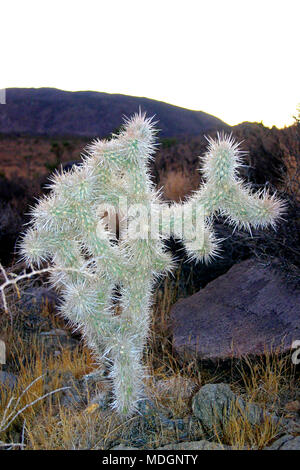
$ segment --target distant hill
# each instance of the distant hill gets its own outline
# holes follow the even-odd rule
[[[35,135],[105,137],[119,127],[123,120],[124,115],[129,116],[138,111],[139,107],[150,116],[155,115],[162,137],[170,137],[184,135],[197,135],[209,129],[228,129],[228,125],[219,119],[202,111],[194,111],[182,108],[147,98],[87,91],[72,92],[59,90],[54,88],[8,88],[6,92],[6,105],[0,105],[0,133],[13,134]]]

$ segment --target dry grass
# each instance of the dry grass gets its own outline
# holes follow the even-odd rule
[[[279,352],[275,351],[272,353],[266,353],[264,357],[253,363],[249,358],[245,358],[244,362],[246,367],[241,367],[241,373],[245,386],[245,392],[253,401],[270,406],[274,406],[279,404],[283,394],[286,394],[293,391],[292,386],[295,387],[297,382],[295,374],[295,369],[290,365],[292,364],[290,355],[280,356]]]
[[[295,418],[296,415],[288,415],[285,411],[284,405],[299,396],[300,390],[300,386],[299,377],[296,373],[296,367],[292,365],[291,354],[280,355],[278,351],[267,352],[259,358],[254,358],[244,357],[236,367],[234,377],[231,377],[231,386],[234,391],[246,400],[248,404],[258,404],[262,410],[264,419],[261,424],[253,426],[241,411],[238,405],[230,412],[230,417],[224,428],[221,436],[216,432],[219,442],[232,446],[235,449],[262,449],[270,444],[282,434],[282,423],[285,418]],[[271,415],[275,415],[279,418],[277,421],[272,419]]]
[[[299,381],[291,368],[290,358],[277,356],[276,352],[263,359],[254,361],[248,358],[238,364],[233,364],[225,369],[206,367],[197,363],[196,359],[181,364],[173,353],[169,325],[169,313],[171,305],[177,300],[179,293],[179,271],[174,278],[163,280],[156,290],[151,329],[152,333],[144,358],[149,374],[147,385],[154,402],[169,418],[185,420],[191,413],[191,394],[178,393],[175,397],[173,391],[168,392],[168,388],[158,387],[158,383],[172,383],[185,379],[193,384],[193,394],[206,383],[228,382],[233,390],[251,402],[259,403],[266,413],[273,410],[284,414],[284,403],[299,396]],[[119,443],[151,449],[172,442],[203,439],[203,432],[200,426],[195,426],[183,435],[178,428],[171,429],[158,425],[146,424],[138,415],[124,421],[110,410],[103,410],[92,402],[92,396],[85,397],[79,406],[67,407],[62,402],[62,393],[58,392],[28,407],[18,416],[7,431],[0,433],[0,441],[7,443],[23,444],[26,449],[107,449]],[[89,350],[80,343],[71,349],[62,343],[59,352],[47,349],[38,331],[25,336],[22,325],[26,318],[26,311],[18,317],[15,309],[12,325],[8,316],[2,315],[0,319],[0,338],[5,340],[7,346],[7,370],[18,375],[18,382],[13,392],[2,387],[0,398],[0,420],[12,396],[16,398],[21,396],[16,412],[43,395],[68,385],[67,378],[71,375],[76,380],[93,370],[95,366]],[[254,427],[233,410],[221,434],[216,430],[214,439],[238,449],[260,449],[271,443],[279,435],[279,427],[267,417],[261,425]],[[62,320],[45,309],[40,315],[50,317],[53,327],[67,330]],[[22,397],[22,392],[33,382],[35,382]],[[14,296],[11,292],[9,302],[13,304]]]
[[[11,369],[18,375],[18,380],[13,392],[7,387],[1,387],[0,400],[0,418],[4,413],[8,406],[11,412],[17,399],[21,397],[15,410],[15,414],[30,403],[38,399],[44,395],[66,386],[66,378],[69,374],[77,378],[91,371],[94,367],[89,350],[83,347],[79,347],[74,350],[64,349],[62,354],[58,356],[51,355],[45,355],[42,344],[34,334],[30,342],[24,341],[18,333],[8,344],[10,344],[7,359]],[[37,423],[45,418],[51,423],[51,418],[60,412],[60,394],[55,397],[51,395],[24,410],[14,421],[8,432],[0,434],[0,439],[16,442],[20,439],[20,430],[24,423],[26,423],[26,436],[32,436],[32,432],[36,433],[38,429]],[[22,395],[24,389],[28,389],[26,393]]]
[[[239,414],[236,410],[232,410],[230,417],[223,430],[222,435],[219,435],[218,431],[215,432],[218,441],[222,444],[229,445],[235,450],[261,450],[272,443],[277,438],[280,436],[280,425],[272,420],[271,417],[265,414],[263,423],[258,425],[252,425],[249,421]]]
[[[199,174],[192,174],[188,171],[181,170],[175,171],[169,171],[160,175],[159,187],[163,187],[163,195],[166,200],[171,201],[179,202],[184,200],[188,196],[199,187]]]

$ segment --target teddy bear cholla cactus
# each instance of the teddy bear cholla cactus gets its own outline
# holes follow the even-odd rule
[[[152,286],[156,276],[170,272],[173,267],[172,257],[164,251],[164,241],[170,234],[182,240],[189,257],[207,262],[219,253],[219,242],[214,235],[211,225],[211,216],[219,211],[226,216],[229,222],[244,228],[273,225],[282,212],[283,206],[279,200],[265,193],[253,193],[238,180],[237,172],[240,162],[241,153],[231,137],[219,136],[217,141],[210,140],[203,169],[206,182],[186,203],[170,205],[162,202],[150,179],[148,164],[154,153],[156,132],[152,120],[138,114],[125,122],[123,129],[109,141],[96,140],[88,147],[81,166],[68,173],[57,174],[52,178],[50,195],[43,198],[32,211],[32,225],[21,242],[22,255],[31,265],[50,260],[56,269],[50,275],[51,284],[60,289],[62,297],[61,313],[75,326],[81,329],[86,340],[100,362],[105,360],[110,370],[110,377],[113,383],[114,400],[112,405],[121,414],[127,416],[136,411],[143,392],[143,379],[145,375],[142,357],[149,330]],[[107,227],[107,220],[102,216],[106,210],[111,216],[114,212],[119,215],[120,229],[119,239]],[[196,233],[195,216],[200,208],[204,222],[202,234]],[[117,315],[115,309],[115,288],[118,287],[121,314]],[[182,233],[182,205],[187,222]],[[158,222],[155,230],[151,225],[150,218]]]

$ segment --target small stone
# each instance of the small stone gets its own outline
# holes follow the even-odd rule
[[[40,335],[43,336],[68,336],[68,334],[65,330],[59,329],[52,329],[52,330],[45,332],[41,332]]]
[[[69,408],[77,407],[83,403],[83,399],[81,395],[81,391],[77,381],[71,372],[64,373],[63,387],[70,387],[63,391],[60,402],[62,406]]]
[[[54,312],[59,302],[58,296],[53,290],[43,287],[37,287],[28,289],[22,293],[20,300],[18,303],[19,307],[22,311],[30,313],[39,315],[46,307],[48,312]]]
[[[271,446],[265,448],[264,450],[300,450],[300,436],[298,436],[294,437],[293,435],[288,434],[283,436],[279,439],[274,442]]]
[[[0,387],[3,386],[7,387],[12,390],[13,390],[17,383],[18,378],[13,374],[8,372],[2,371],[0,371]]]
[[[201,440],[199,441],[184,442],[178,443],[170,444],[160,447],[155,450],[230,450],[230,446],[224,446],[218,443],[205,440]]]
[[[66,349],[73,350],[78,347],[79,341],[76,339],[68,335],[51,333],[52,334],[47,334],[49,332],[45,332],[46,334],[39,334],[39,339],[42,344],[43,350],[45,354],[56,354],[57,357],[57,352],[54,351],[61,351],[63,355],[63,353]]]
[[[300,402],[299,400],[295,400],[295,401],[288,402],[285,406],[285,410],[289,412],[299,412],[300,410]]]
[[[129,447],[122,445],[118,445],[113,447],[109,450],[119,450],[117,451],[124,450],[140,450],[139,448],[135,447]]]
[[[242,399],[233,393],[228,384],[221,383],[219,384],[207,384],[202,387],[193,398],[192,405],[193,412],[200,422],[206,432],[221,431],[235,412],[237,416],[241,416],[253,425],[261,423],[263,415],[262,409],[255,404],[247,403]]]
[[[155,451],[162,450],[231,450],[231,446],[222,445],[218,443],[205,440],[201,440],[199,441],[195,441],[175,443],[168,444],[164,446],[156,448]],[[132,447],[121,445],[117,445],[109,450],[141,450],[136,447]]]
[[[90,405],[85,409],[86,414],[87,413],[88,414],[92,414],[97,410],[99,409],[99,405],[95,403]]]
[[[162,395],[167,398],[173,398],[177,400],[183,400],[188,399],[192,396],[194,391],[196,387],[196,383],[192,379],[188,379],[180,376],[176,376],[163,380],[159,380],[156,384],[155,389],[159,395]]]
[[[138,411],[141,416],[146,419],[150,418],[155,417],[160,413],[157,407],[153,401],[149,398],[147,397],[143,397],[145,398],[140,399],[138,403]]]
[[[96,405],[100,410],[104,411],[108,409],[110,405],[112,396],[111,391],[111,387],[110,385],[104,386],[102,390],[100,388],[101,384],[98,384],[98,389],[99,391],[93,397],[91,401],[91,406]]]

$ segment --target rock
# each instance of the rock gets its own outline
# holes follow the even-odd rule
[[[83,395],[85,396],[86,402],[92,405],[96,403],[101,410],[106,410],[109,408],[112,398],[111,382],[104,376],[105,369],[100,367],[92,372],[83,376],[78,382],[79,386],[82,391]]]
[[[253,425],[261,423],[263,418],[263,412],[260,407],[251,403],[247,403],[242,399],[234,394],[228,385],[223,383],[218,384],[207,384],[202,387],[193,398],[192,403],[192,408],[194,416],[198,418],[204,430],[210,434],[215,431],[221,432],[231,416],[236,412],[236,416],[241,416]]]
[[[43,350],[46,356],[52,354],[57,356],[59,351],[63,353],[66,349],[70,350],[74,350],[78,347],[79,341],[72,337],[67,334],[66,335],[60,334],[49,334],[46,331],[45,334],[41,333],[38,338],[43,347]]]
[[[100,409],[104,411],[108,409],[109,409],[112,400],[111,385],[110,383],[103,381],[104,382],[99,382],[96,389],[97,391],[90,401],[91,405],[96,404]]]
[[[285,434],[300,435],[300,416],[298,415],[293,414],[292,417],[293,418],[284,418],[282,419],[283,423],[282,430]]]
[[[192,396],[194,391],[196,387],[196,384],[194,380],[178,376],[175,376],[164,380],[160,380],[156,383],[155,387],[155,391],[160,395],[164,395],[164,397],[169,398],[174,398],[178,400],[183,400],[188,399]]]
[[[105,369],[103,365],[102,365],[97,368],[97,369],[93,371],[88,374],[84,375],[81,379],[82,382],[89,392],[94,391],[95,386],[96,386],[105,379]]]
[[[264,450],[300,450],[300,436],[295,436],[287,434],[288,435],[283,436],[279,439],[274,442],[271,446],[265,448]]]
[[[60,402],[63,407],[70,408],[76,408],[84,403],[84,400],[78,382],[75,378],[71,372],[65,372],[63,379],[62,387],[70,387],[67,389],[62,391],[61,395]]]
[[[201,441],[196,441],[176,443],[169,444],[155,449],[156,451],[161,450],[226,450],[231,450],[230,446],[223,446],[217,443],[204,440],[199,440]],[[109,450],[141,450],[136,447],[132,447],[121,445],[117,445]]]
[[[293,401],[286,403],[285,408],[286,411],[293,412],[300,412],[300,401],[298,400],[294,400],[296,401]]]
[[[68,336],[68,334],[65,330],[59,329],[55,329],[45,332],[41,332],[40,335],[43,336]]]
[[[54,312],[59,302],[58,296],[53,290],[43,287],[37,287],[28,289],[22,293],[20,301],[18,303],[18,307],[24,312],[38,315],[42,313],[45,308],[50,312]]]
[[[199,435],[199,431],[201,431],[204,437],[204,433],[198,419],[193,416],[187,416],[183,418],[168,419],[170,418],[160,416],[160,428],[162,427],[169,430],[175,430],[177,434],[180,438],[185,439],[188,435],[195,434]]]
[[[109,450],[120,450],[118,451],[123,450],[140,450],[139,448],[135,447],[131,447],[127,446],[129,447],[122,445],[117,445],[113,447]]]
[[[138,405],[137,413],[141,420],[143,427],[154,429],[156,428],[159,417],[163,423],[165,421],[169,424],[169,420],[161,413],[160,409],[156,406],[155,402],[145,395],[144,397],[139,400]]]
[[[63,382],[63,386],[71,387],[69,389],[62,392],[61,405],[68,407],[88,406],[87,410],[100,409],[103,411],[108,409],[112,400],[111,385],[110,381],[104,379],[102,370],[97,370],[96,372],[83,376],[82,378],[76,379],[71,372],[64,373]],[[96,404],[95,408],[92,407]]]
[[[13,390],[16,384],[18,379],[14,374],[4,371],[0,371],[0,387],[3,386],[10,388],[12,390]]]
[[[3,201],[3,193],[2,191],[3,187],[2,185],[6,183],[0,176],[0,252],[1,262],[5,265],[10,263],[12,255],[13,255],[15,242],[20,233],[23,229],[24,219],[23,221],[19,211],[14,206],[14,204],[11,200],[11,203]],[[13,194],[7,194],[7,198],[13,197]]]
[[[171,311],[171,324],[174,350],[182,360],[195,358],[212,360],[236,358],[246,355],[259,355],[271,350],[289,351],[293,341],[300,338],[300,318],[299,314],[300,292],[290,290],[275,271],[269,267],[263,267],[255,259],[250,259],[233,266],[228,272],[208,284],[204,289],[189,297],[175,303]]]
[[[179,443],[169,444],[158,448],[155,450],[226,450],[224,449],[229,450],[230,446],[224,446],[215,442],[213,442],[205,440],[201,440],[199,441],[183,442]]]

